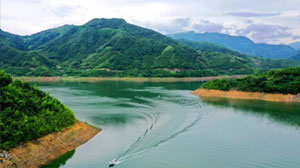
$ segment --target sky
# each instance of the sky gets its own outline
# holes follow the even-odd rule
[[[258,43],[283,44],[288,44],[293,42],[300,41],[300,0],[0,0],[1,4],[0,17],[0,28],[5,31],[16,34],[23,35],[28,35],[51,28],[58,27],[65,24],[81,25],[94,18],[123,18],[129,23],[152,29],[164,34],[169,34],[178,32],[193,31],[201,33],[204,32],[215,32],[224,33],[232,35],[245,36]]]

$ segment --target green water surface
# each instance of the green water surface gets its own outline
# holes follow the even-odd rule
[[[200,83],[147,83],[112,81],[90,83],[84,82],[70,82],[36,83],[40,88],[57,98],[72,109],[78,119],[100,127],[104,130],[87,143],[59,158],[44,168],[55,168],[59,167],[68,168],[107,168],[109,160],[116,159],[123,161],[115,167],[122,168],[254,168],[300,168],[300,104],[276,103],[256,101],[210,98],[202,99],[189,93],[199,87]]]

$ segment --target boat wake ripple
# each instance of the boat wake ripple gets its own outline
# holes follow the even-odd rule
[[[197,99],[193,98],[180,99],[172,98],[163,98],[159,100],[151,99],[147,98],[137,97],[138,98],[147,101],[151,102],[151,105],[139,104],[130,102],[130,106],[131,105],[141,108],[140,112],[150,121],[149,125],[142,135],[137,138],[135,142],[134,142],[116,158],[111,161],[118,164],[124,161],[147,151],[163,144],[186,132],[194,126],[206,115],[205,111],[201,110],[201,105]],[[161,111],[157,111],[158,108]]]

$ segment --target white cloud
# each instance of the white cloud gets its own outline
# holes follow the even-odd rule
[[[244,29],[238,30],[238,34],[243,35],[247,35],[247,36],[252,38],[253,39],[257,42],[275,42],[279,39],[288,38],[292,38],[292,36],[293,36],[291,32],[289,32],[290,28],[286,26],[275,25],[263,24],[250,24]]]
[[[203,21],[196,23],[193,24],[192,27],[196,32],[201,32],[199,33],[206,32],[218,32],[220,33],[225,32],[225,26],[224,28],[223,24],[219,23],[215,23],[208,20],[203,20]]]
[[[191,19],[189,18],[176,18],[172,20],[167,22],[162,23],[156,22],[151,22],[139,23],[144,26],[155,30],[164,34],[176,33],[177,32],[187,31],[191,23]]]
[[[207,1],[191,0],[187,1],[179,0],[114,0],[107,1],[103,0],[6,0],[1,0],[1,29],[10,32],[23,35],[35,33],[39,31],[67,24],[82,24],[94,18],[114,18],[112,17],[122,18],[131,23],[154,29],[162,33],[170,33],[193,30],[201,32],[207,31],[210,32],[220,32],[233,34],[237,34],[238,30],[246,29],[249,26],[254,24],[277,25],[283,25],[290,28],[282,33],[267,36],[259,35],[259,32],[253,33],[243,33],[239,30],[239,35],[245,35],[253,39],[258,42],[289,43],[295,41],[300,34],[299,28],[300,26],[300,8],[300,0],[264,0],[266,1],[256,0],[249,1],[243,0],[215,0]],[[231,13],[231,15],[224,15],[224,13]],[[243,17],[235,17],[237,16],[245,16]]]
[[[264,17],[277,16],[281,14],[282,13],[276,12],[278,13],[268,13],[252,12],[228,12],[230,13],[226,13],[226,15],[229,15],[241,17]]]

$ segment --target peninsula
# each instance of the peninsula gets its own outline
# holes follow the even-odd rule
[[[235,98],[238,99],[253,99],[269,101],[284,102],[300,102],[300,66],[295,68],[290,68],[284,69],[274,70],[264,73],[256,75],[250,75],[242,78],[232,79],[218,79],[204,83],[198,89],[191,93],[199,96],[210,97]]]
[[[34,168],[48,163],[52,160],[61,155],[76,148],[86,142],[97,134],[100,130],[77,120],[70,109],[48,94],[38,89],[18,80],[13,81],[11,77],[2,71],[0,71],[0,90],[1,94],[0,99],[0,141],[0,168],[18,167],[21,168]]]

